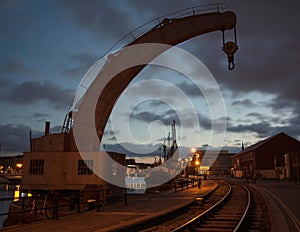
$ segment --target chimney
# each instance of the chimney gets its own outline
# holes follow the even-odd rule
[[[50,122],[48,121],[46,121],[45,126],[45,136],[49,135],[50,133]]]

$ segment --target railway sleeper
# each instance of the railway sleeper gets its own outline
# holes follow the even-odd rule
[[[227,219],[221,220],[222,219],[217,219],[215,220],[214,218],[211,218],[207,219],[204,223],[204,224],[207,223],[213,223],[220,224],[224,223],[224,224],[226,223],[231,224],[231,223],[235,224],[237,222],[238,224],[239,220],[240,219],[232,219],[234,218],[229,219],[225,220]]]
[[[218,228],[229,229],[233,230],[237,224],[236,223],[232,224],[223,224],[225,223],[221,224],[222,223],[218,224],[208,223],[210,224],[201,224],[203,225],[196,227],[199,228]]]
[[[244,210],[245,209],[245,205],[235,206],[228,205],[224,207],[223,210],[229,210],[227,211],[236,210]]]
[[[242,213],[244,212],[218,212],[220,213],[216,213],[212,215],[212,217],[215,216],[222,216],[220,217],[224,216],[228,216],[233,217],[233,215],[239,217],[244,214]]]
[[[214,217],[207,220],[221,221],[238,221],[238,219],[231,217]]]
[[[232,229],[228,229],[220,228],[222,229],[218,228],[210,228],[209,230],[206,228],[198,228],[194,230],[197,232],[232,232]]]
[[[208,221],[207,224],[203,224],[200,226],[198,227],[218,227],[218,228],[223,226],[225,228],[234,228],[238,225],[239,221],[222,221],[224,222],[220,221]]]

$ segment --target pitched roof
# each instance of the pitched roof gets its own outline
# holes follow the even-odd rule
[[[272,140],[277,137],[281,135],[287,136],[288,137],[299,142],[299,141],[295,139],[283,132],[281,132],[277,134],[272,136],[257,143],[250,146],[244,150],[243,150],[236,154],[238,155],[243,154],[247,152],[252,151],[264,145]]]

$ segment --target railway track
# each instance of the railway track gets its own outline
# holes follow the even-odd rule
[[[211,206],[203,212],[182,225],[172,230],[172,232],[191,231],[237,231],[241,226],[245,218],[249,208],[251,199],[250,195],[250,191],[244,186],[240,184],[236,183],[229,183],[229,190],[225,196],[216,203]]]

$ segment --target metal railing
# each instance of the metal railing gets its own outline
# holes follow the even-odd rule
[[[179,190],[183,191],[182,190],[197,186],[198,186],[199,189],[201,186],[201,179],[199,178],[192,177],[194,178],[183,178],[175,180],[174,181],[174,188],[175,192],[179,191]]]
[[[100,72],[103,68],[105,64],[108,59],[108,55],[116,52],[132,43],[133,41],[149,32],[150,31],[159,27],[163,25],[162,24],[163,20],[167,18],[172,19],[178,19],[184,17],[200,14],[200,13],[219,12],[228,8],[228,5],[223,3],[213,3],[211,4],[207,4],[188,8],[178,11],[162,16],[153,19],[147,22],[133,30],[125,35],[103,54],[99,60],[88,70],[80,83],[77,92],[77,96],[75,100],[75,96],[68,110],[68,112],[72,111],[76,111],[79,104],[84,97],[86,91],[94,80],[96,74]]]
[[[165,18],[174,19],[176,19],[189,16],[196,15],[200,13],[216,11],[217,12],[228,8],[228,5],[224,3],[213,3],[211,4],[206,4],[183,9],[183,10],[178,11],[162,16],[153,19],[149,21],[138,27],[124,36],[118,41],[106,52],[103,54],[102,58],[109,54],[110,53],[123,47],[129,44],[135,40],[151,30],[160,26],[162,22]]]
[[[39,220],[51,219],[56,220],[61,217],[76,213],[81,213],[87,211],[93,210],[100,211],[100,208],[104,206],[107,200],[107,196],[110,196],[112,189],[109,188],[105,189],[74,192],[70,193],[41,194],[30,196],[12,197],[4,198],[0,198],[0,202],[4,202],[7,201],[11,202],[9,212],[5,213],[0,213],[0,217],[5,216],[11,217],[16,223],[20,222],[29,223],[34,221]]]

